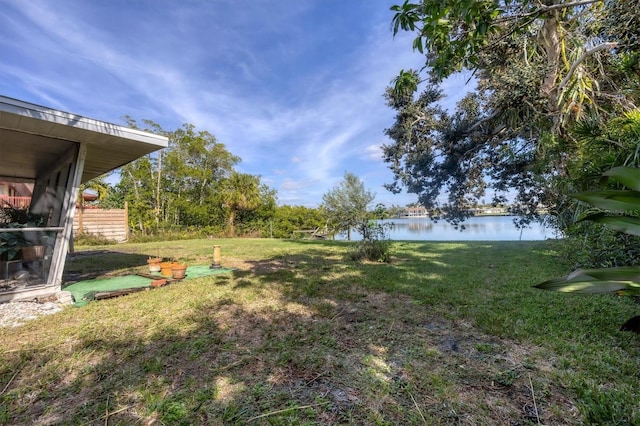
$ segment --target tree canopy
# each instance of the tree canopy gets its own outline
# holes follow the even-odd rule
[[[445,192],[449,200],[443,206],[454,222],[466,217],[466,207],[484,196],[488,188],[496,192],[494,202],[502,202],[506,193],[515,192],[514,212],[532,219],[539,204],[554,206],[567,188],[567,182],[577,178],[570,173],[574,163],[585,155],[584,146],[575,135],[575,128],[588,122],[603,126],[610,120],[635,110],[640,99],[639,0],[602,1],[596,0],[497,1],[491,0],[424,0],[411,3],[407,1],[393,7],[392,32],[409,31],[415,34],[413,47],[426,55],[424,71],[402,70],[385,95],[389,106],[397,112],[395,122],[385,131],[392,141],[383,150],[396,179],[386,187],[396,193],[403,186],[419,197],[420,202],[428,208],[439,206],[438,198]],[[476,88],[458,103],[454,111],[445,110],[441,105],[443,94],[440,85],[446,77],[465,70],[477,84]]]
[[[375,194],[366,189],[363,182],[354,174],[346,172],[342,181],[323,196],[323,200],[322,207],[326,212],[329,221],[338,231],[347,233],[347,238],[350,239],[350,231],[360,223],[368,220],[368,207],[375,197]]]
[[[198,131],[192,124],[185,124],[175,131],[167,131],[152,121],[145,120],[140,124],[128,117],[128,126],[166,135],[169,140],[168,148],[145,156],[120,168],[120,182],[116,185],[114,193],[110,198],[111,204],[128,202],[130,222],[133,228],[143,233],[174,227],[211,227],[218,233],[222,233],[226,227],[231,234],[235,234],[235,226],[239,215],[246,219],[257,219],[247,215],[252,212],[259,212],[256,216],[273,214],[276,196],[275,191],[261,184],[259,176],[239,173],[233,168],[241,159],[233,154],[208,131]]]
[[[247,211],[252,211],[258,208],[261,202],[260,183],[259,177],[234,171],[228,178],[223,181],[221,187],[222,191],[221,194],[224,205],[228,212],[228,220],[229,234],[235,237],[235,219],[237,215]]]

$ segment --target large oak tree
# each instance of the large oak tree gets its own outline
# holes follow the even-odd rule
[[[415,33],[414,48],[425,54],[426,65],[423,71],[402,70],[386,93],[388,105],[397,111],[396,120],[386,132],[393,142],[384,147],[385,159],[395,174],[395,181],[387,187],[396,192],[403,186],[419,196],[420,203],[435,208],[442,193],[449,194],[445,206],[454,222],[466,216],[465,207],[480,199],[489,188],[495,191],[497,203],[509,191],[515,192],[515,212],[529,218],[535,216],[535,209],[540,203],[554,207],[567,189],[572,162],[582,155],[583,146],[572,132],[576,125],[591,121],[600,125],[637,107],[640,84],[638,36],[640,29],[640,1],[554,0],[424,0],[414,3],[406,2],[391,8],[396,13],[391,23],[394,33],[403,30]],[[442,108],[440,83],[448,76],[465,70],[478,85],[452,112]]]

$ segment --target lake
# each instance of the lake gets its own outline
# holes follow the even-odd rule
[[[441,241],[486,240],[491,241],[528,241],[558,238],[554,229],[547,228],[538,223],[534,223],[527,228],[521,230],[516,228],[513,222],[514,216],[478,216],[470,218],[464,223],[465,227],[463,231],[457,230],[450,224],[443,220],[435,222],[427,218],[409,218],[389,219],[380,222],[393,224],[389,236],[390,240]],[[359,240],[361,235],[352,231],[351,240]],[[336,240],[345,240],[347,235],[338,235]]]

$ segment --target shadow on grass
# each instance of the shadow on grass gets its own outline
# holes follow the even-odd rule
[[[612,384],[588,395],[595,401],[612,400],[631,423],[638,389],[620,373],[637,371],[639,344],[610,330],[610,317],[599,320],[579,312],[598,309],[602,317],[626,310],[615,298],[594,299],[548,293],[530,288],[534,283],[563,272],[553,257],[553,243],[395,243],[393,264],[359,263],[346,260],[348,244],[339,242],[300,242],[264,259],[245,260],[246,267],[231,274],[215,276],[64,312],[54,335],[43,335],[39,330],[46,322],[39,321],[19,332],[24,350],[1,353],[0,381],[7,386],[1,396],[0,423],[177,424],[346,424],[445,424],[468,423],[507,424],[535,422],[528,384],[532,376],[541,420],[547,424],[575,423],[572,396],[565,383],[556,384],[552,353],[529,342],[571,351],[557,360],[571,368],[580,357],[582,370],[572,387],[587,383]],[[116,270],[145,264],[146,256],[111,253],[105,263]],[[597,352],[611,350],[603,364]],[[621,350],[630,359],[619,359]]]
[[[149,256],[142,254],[130,253],[111,250],[92,250],[88,251],[82,251],[67,255],[63,277],[64,282],[94,279],[103,276],[122,275],[133,268],[144,266]]]

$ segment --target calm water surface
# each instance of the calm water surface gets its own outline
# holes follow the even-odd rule
[[[450,224],[443,220],[435,222],[427,218],[405,218],[384,220],[383,223],[393,223],[389,236],[391,240],[412,240],[423,241],[427,240],[444,241],[478,240],[503,241],[519,241],[543,240],[558,237],[553,229],[546,228],[538,223],[531,224],[529,228],[520,230],[515,227],[512,216],[480,216],[471,218],[464,222],[465,227],[464,231],[457,230]],[[351,239],[356,240],[361,239],[359,234],[352,232]],[[335,238],[344,240],[347,236],[341,235]]]

